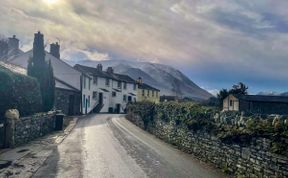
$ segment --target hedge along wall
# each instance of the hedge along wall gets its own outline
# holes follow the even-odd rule
[[[227,143],[227,138],[231,137],[231,135],[222,140],[223,132],[228,132],[223,127],[217,123],[213,117],[215,112],[213,109],[190,103],[163,103],[156,105],[149,103],[136,103],[138,104],[129,105],[127,119],[158,137],[166,142],[176,146],[183,151],[194,155],[201,160],[212,164],[229,174],[240,177],[288,177],[288,160],[287,156],[276,154],[270,151],[274,141],[268,137],[257,137],[252,134],[249,139],[249,143],[244,143],[239,140],[243,135],[241,131],[241,136],[237,139],[233,138],[231,142]]]
[[[39,85],[36,79],[19,74],[14,73],[4,68],[0,67],[0,118],[4,116],[6,110],[11,109],[18,109],[20,113],[20,116],[25,116],[33,114],[41,111],[42,102],[40,90]]]

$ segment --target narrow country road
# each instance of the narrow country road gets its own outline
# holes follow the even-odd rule
[[[92,115],[81,118],[76,127],[66,139],[54,150],[52,155],[46,160],[44,164],[36,173],[33,177],[36,178],[50,177],[69,178],[87,177],[92,178],[118,177],[122,178],[161,177],[182,178],[186,177],[195,178],[208,178],[225,177],[222,173],[200,163],[191,156],[180,151],[149,134],[134,125],[125,119],[123,115],[115,115],[101,114],[99,115]]]

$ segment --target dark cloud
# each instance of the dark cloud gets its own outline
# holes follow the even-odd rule
[[[54,41],[60,38],[63,55],[67,59],[76,60],[97,59],[139,59],[147,61],[158,62],[172,65],[184,70],[191,78],[206,87],[211,89],[229,85],[235,81],[244,80],[256,88],[261,85],[263,89],[270,87],[276,89],[282,88],[284,91],[286,86],[280,83],[288,83],[287,69],[288,43],[288,13],[287,8],[288,2],[284,0],[252,0],[237,0],[233,1],[227,0],[220,1],[216,0],[170,0],[164,1],[116,0],[107,1],[99,0],[59,0],[53,5],[44,0],[32,0],[28,1],[20,0],[1,0],[0,33],[9,36],[15,34],[20,38],[24,50],[31,48],[34,32],[40,30],[44,33],[47,41]]]

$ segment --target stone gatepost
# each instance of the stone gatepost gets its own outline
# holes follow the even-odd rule
[[[16,109],[9,109],[11,110],[7,110],[5,114],[6,124],[6,134],[5,143],[5,147],[9,148],[13,148],[15,145],[15,122],[19,120],[19,111]]]

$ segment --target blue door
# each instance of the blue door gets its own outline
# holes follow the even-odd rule
[[[88,110],[88,99],[86,97],[85,104],[85,114],[87,114]]]

